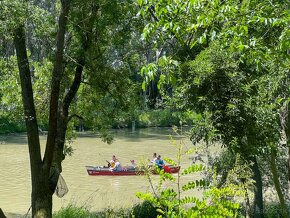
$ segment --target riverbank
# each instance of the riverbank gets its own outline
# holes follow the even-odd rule
[[[5,216],[8,218],[31,218],[31,216],[29,213],[26,217],[26,214],[21,214],[11,213],[7,212],[9,213],[5,213]]]
[[[108,208],[101,211],[92,211],[85,207],[78,207],[71,204],[64,208],[62,208],[58,211],[53,213],[53,218],[130,218],[134,217],[135,218],[144,218],[153,217],[151,218],[157,217],[158,213],[154,207],[148,202],[142,202],[144,203],[137,204],[127,208],[116,209]],[[270,202],[265,205],[264,214],[264,218],[281,217],[281,211],[279,207],[279,202]],[[6,213],[7,218],[31,218],[31,214],[26,214],[22,215],[20,214]],[[244,207],[240,211],[235,217],[244,217]],[[290,205],[288,205],[288,210],[290,213]]]
[[[181,124],[180,122],[181,120],[183,125],[191,125],[193,120],[192,114],[184,112],[173,111],[169,109],[155,109],[157,110],[152,110],[136,111],[132,119],[132,115],[124,114],[119,115],[120,117],[110,124],[112,129],[133,129],[155,127],[172,127],[173,125],[178,126]],[[25,123],[23,119],[16,118],[10,117],[4,115],[0,116],[0,136],[4,134],[19,133],[26,131]],[[73,125],[76,131],[89,131],[96,128],[95,126],[91,126],[85,122],[80,123],[73,120],[74,124]],[[39,127],[40,134],[46,133],[48,124],[40,120],[39,123],[43,123]]]

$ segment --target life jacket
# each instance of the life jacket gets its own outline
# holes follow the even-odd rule
[[[110,167],[113,168],[115,167],[115,162],[111,160],[110,163]]]

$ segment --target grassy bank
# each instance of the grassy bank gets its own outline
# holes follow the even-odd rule
[[[174,125],[179,126],[181,120],[183,124],[191,125],[193,119],[191,114],[185,112],[181,112],[173,111],[169,109],[158,109],[160,110],[137,111],[133,114],[121,114],[112,124],[112,128],[131,128],[134,122],[136,128],[157,127],[170,127]],[[18,120],[1,115],[0,118],[0,134],[4,134],[24,132],[26,131],[24,120]],[[47,131],[47,123],[40,126],[43,131]],[[93,126],[89,126],[85,123],[85,130],[95,129]],[[79,124],[77,120],[74,125],[77,130],[79,129]],[[40,119],[39,123],[43,123]]]
[[[143,204],[135,205],[131,208],[123,209],[105,209],[102,211],[97,212],[93,212],[88,209],[84,207],[77,207],[73,205],[70,205],[53,214],[53,218],[154,218],[158,216],[155,208],[147,202],[141,203]],[[265,204],[264,213],[264,218],[282,217],[281,209],[278,202],[269,202]],[[237,217],[241,218],[245,216],[243,207]],[[290,214],[290,205],[288,205],[288,211]]]
[[[143,203],[135,205],[131,208],[127,208],[115,209],[108,208],[101,211],[95,212],[90,211],[87,207],[78,207],[72,204],[58,211],[53,214],[53,218],[142,218],[157,217],[158,213],[157,213],[155,208],[149,203],[145,201]]]
[[[192,114],[191,113],[175,111],[168,109],[156,109],[158,110],[153,110],[135,111],[134,114],[125,114],[121,115],[117,118],[113,124],[114,129],[115,128],[131,128],[133,123],[134,123],[136,128],[157,127],[170,127],[174,125],[179,126],[181,120],[183,125],[191,125],[193,120]]]

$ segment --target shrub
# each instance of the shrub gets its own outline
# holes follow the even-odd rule
[[[107,209],[95,213],[95,217],[100,218],[129,218],[130,216],[130,212],[132,212],[128,209],[115,209],[107,208]]]
[[[72,204],[71,204],[66,207],[61,209],[53,214],[53,218],[129,218],[131,210],[127,209],[112,209],[108,208],[101,211],[95,212],[90,212],[88,208],[84,207],[79,207]]]
[[[180,125],[179,121],[180,123],[181,119],[184,124],[189,124],[189,126],[192,122],[192,119],[188,113],[184,112],[178,112],[167,109],[162,109],[164,110],[157,110],[145,111],[141,112],[138,116],[137,125],[137,127],[152,127],[150,126],[159,127],[168,127],[176,125],[176,126]]]
[[[159,173],[158,184],[156,188],[155,188],[152,182],[153,179],[149,173],[146,175],[151,186],[153,192],[141,193],[137,193],[137,197],[143,200],[147,201],[153,205],[161,215],[160,217],[169,217],[173,218],[184,217],[234,217],[238,217],[241,206],[237,199],[245,199],[245,188],[246,184],[239,183],[240,175],[246,175],[240,171],[248,168],[239,165],[239,160],[237,159],[234,167],[228,172],[228,177],[223,186],[219,187],[217,185],[217,176],[214,171],[211,178],[199,178],[195,176],[191,178],[198,178],[183,184],[182,181],[183,176],[187,177],[191,174],[201,174],[209,169],[205,166],[201,164],[194,164],[185,169],[182,170],[182,173],[178,173],[176,177],[161,170]],[[176,161],[168,158],[164,160],[172,165],[180,165],[181,158],[184,154],[188,154],[195,150],[183,149],[185,146],[182,140],[177,144],[172,138],[171,141],[178,151]],[[192,194],[192,190],[204,190],[203,195],[201,198]],[[171,186],[165,185],[169,188],[163,186],[164,181],[172,182]],[[250,181],[248,185],[252,184]]]
[[[83,207],[78,207],[71,204],[64,208],[62,208],[57,212],[53,214],[53,218],[95,218],[96,216],[90,212],[87,208]]]
[[[149,201],[144,201],[140,204],[134,205],[132,209],[132,217],[137,218],[153,218],[157,217],[159,213],[157,212],[157,208],[152,205]]]
[[[25,130],[25,123],[21,121],[13,121],[8,118],[10,117],[0,117],[0,134],[12,133],[17,132],[24,132]]]
[[[267,202],[266,204],[265,202],[264,209],[264,217],[267,218],[279,217],[283,217],[283,216],[279,202]],[[289,215],[290,212],[290,205],[287,205],[287,211]]]

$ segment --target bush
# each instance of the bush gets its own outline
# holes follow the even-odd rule
[[[146,201],[145,201],[140,204],[135,205],[132,209],[132,217],[137,218],[154,218],[158,216],[157,208],[154,207],[150,202]]]
[[[24,132],[26,130],[25,125],[25,123],[21,121],[13,121],[8,117],[0,117],[0,134],[12,133],[19,132]]]
[[[95,213],[95,217],[100,218],[129,218],[130,216],[130,210],[128,209],[105,209],[105,210],[98,212]]]
[[[69,205],[66,207],[61,209],[57,212],[53,214],[53,218],[92,218],[97,217],[91,213],[90,213],[88,209],[84,207],[77,207],[73,205]]]
[[[180,121],[182,121],[183,125],[191,125],[193,121],[193,114],[188,112],[172,111],[174,110],[166,109],[158,109],[156,110],[136,110],[135,109],[134,114],[129,113],[121,113],[117,119],[112,123],[112,127],[115,128],[131,128],[132,126],[132,121],[135,121],[135,127],[137,128],[152,127],[165,127],[178,126],[180,125]]]
[[[228,173],[227,179],[222,187],[217,187],[217,175],[215,171],[212,172],[210,177],[199,177],[210,170],[206,165],[195,163],[184,169],[175,176],[167,173],[162,170],[158,171],[157,186],[153,184],[153,178],[149,171],[146,175],[152,189],[153,190],[145,193],[139,192],[136,193],[137,197],[142,200],[147,201],[155,207],[157,212],[161,213],[163,217],[169,217],[173,218],[186,217],[196,218],[203,217],[239,217],[239,213],[241,206],[239,199],[244,199],[246,194],[245,188],[251,188],[252,184],[251,175],[246,174],[248,171],[248,167],[245,163],[242,166],[239,156],[237,156],[233,167]],[[181,158],[185,155],[193,152],[197,149],[191,149],[181,140],[175,140],[171,137],[171,143],[177,150],[176,160],[165,158],[166,161],[172,165],[179,166],[181,162]],[[195,190],[203,191],[202,197],[191,194]],[[183,178],[187,177],[186,180],[190,174],[196,174],[192,176],[192,180],[184,182]],[[245,178],[250,181],[246,183],[240,182],[240,178]],[[162,184],[167,181],[166,187]],[[179,137],[177,129],[174,130]]]
[[[130,216],[130,212],[132,212],[128,209],[116,209],[118,210],[110,209],[105,209],[102,211],[97,212],[93,212],[89,211],[89,209],[85,207],[79,207],[71,204],[66,207],[61,209],[53,214],[53,218],[129,218]]]
[[[139,114],[138,117],[137,123],[137,127],[153,127],[151,126],[158,127],[169,127],[175,125],[175,126],[179,126],[180,124],[180,120],[182,120],[182,122],[190,125],[192,122],[192,120],[189,114],[181,112],[175,112],[168,109],[164,109],[162,110],[157,110],[145,111]]]
[[[278,217],[276,218],[283,217],[281,209],[279,202],[267,202],[266,204],[265,202],[264,209],[264,217],[267,218]],[[289,215],[290,213],[290,205],[287,205],[287,211]]]

